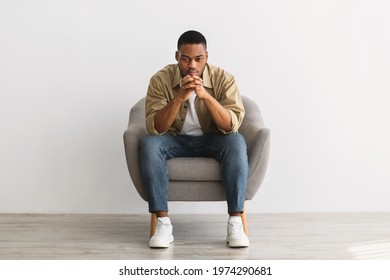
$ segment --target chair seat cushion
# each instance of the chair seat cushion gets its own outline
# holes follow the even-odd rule
[[[174,181],[221,181],[220,166],[219,162],[212,158],[206,158],[195,157],[191,158],[176,158],[168,160],[169,180]]]

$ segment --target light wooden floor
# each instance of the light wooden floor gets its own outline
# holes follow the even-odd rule
[[[373,213],[357,214],[334,213],[330,214],[248,214],[248,231],[251,244],[249,248],[231,249],[226,245],[225,238],[227,216],[223,215],[198,215],[190,219],[185,215],[170,215],[174,228],[175,243],[168,249],[152,249],[148,248],[149,215],[56,215],[0,214],[0,259],[70,259],[74,260],[89,259],[182,259],[253,259],[284,260],[293,259],[304,260],[315,259],[319,260],[366,259],[390,259],[390,213]]]

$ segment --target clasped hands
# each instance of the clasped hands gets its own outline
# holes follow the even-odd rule
[[[181,102],[183,102],[187,100],[192,93],[193,92],[197,93],[198,98],[202,99],[208,95],[208,94],[204,87],[203,86],[203,82],[202,78],[196,75],[186,75],[182,80],[180,86],[179,94],[181,97]]]

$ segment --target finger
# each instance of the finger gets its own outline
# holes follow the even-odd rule
[[[197,86],[196,84],[192,83],[188,83],[181,86],[182,91],[183,90],[194,90]]]
[[[190,77],[194,77],[192,78],[197,79],[202,80],[201,76],[196,75],[194,75]]]
[[[198,81],[194,81],[194,84],[197,86],[203,86],[203,81],[201,80],[196,80]]]
[[[181,80],[181,84],[184,84],[194,81],[194,78],[192,76],[188,75],[186,76]]]

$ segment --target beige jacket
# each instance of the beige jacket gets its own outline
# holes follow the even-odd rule
[[[197,114],[203,133],[207,134],[219,131],[225,134],[237,132],[243,120],[245,112],[244,107],[234,77],[229,73],[218,67],[206,64],[202,77],[203,81],[203,85],[207,92],[217,100],[222,106],[228,110],[231,116],[232,123],[232,127],[231,131],[225,131],[218,129],[212,120],[207,108],[205,104],[198,98],[195,99],[195,107]],[[147,130],[150,134],[157,135],[161,134],[154,129],[154,118],[155,114],[171,101],[178,92],[180,87],[181,76],[179,68],[177,64],[170,64],[151,77],[147,92],[145,108]],[[170,128],[162,134],[167,132],[174,135],[178,134],[181,130],[183,126],[189,105],[187,100],[182,106],[174,122]]]

